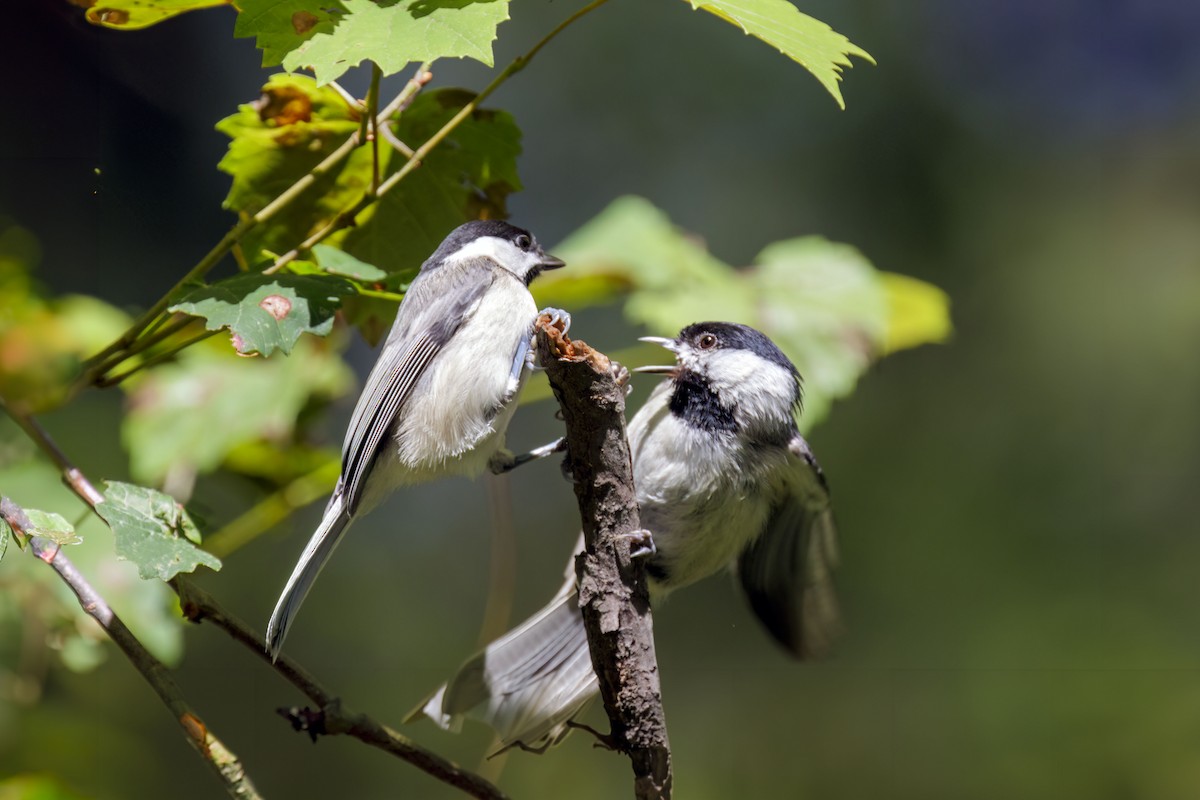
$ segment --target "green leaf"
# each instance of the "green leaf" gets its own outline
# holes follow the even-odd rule
[[[378,282],[388,277],[386,272],[360,260],[338,248],[322,244],[313,246],[313,253],[319,264],[326,272],[367,282]]]
[[[360,114],[332,89],[319,87],[307,76],[271,75],[258,101],[239,106],[238,112],[218,122],[216,129],[230,137],[229,149],[217,167],[234,178],[223,205],[243,219],[254,215],[314,168],[360,128]],[[330,221],[343,209],[357,200],[370,185],[372,160],[370,148],[360,147],[314,182],[302,196],[243,237],[239,246],[247,263],[261,261],[263,251],[286,252]],[[382,148],[381,153],[386,156],[390,148]]]
[[[0,561],[2,561],[7,550],[9,540],[13,533],[9,525],[4,519],[0,518]]]
[[[87,21],[95,25],[124,30],[141,29],[189,11],[231,4],[231,0],[101,0],[88,7],[85,14]]]
[[[329,333],[343,297],[354,293],[354,288],[348,281],[330,276],[320,276],[244,274],[190,292],[169,310],[204,318],[207,330],[230,329],[234,348],[241,354],[258,353],[265,356],[277,349],[289,354],[302,333],[325,335]]]
[[[674,227],[662,212],[641,198],[620,198],[554,250],[571,268],[551,275],[533,287],[539,304],[558,305],[572,298],[571,308],[627,293],[626,316],[660,334],[674,336],[684,326],[700,320],[725,320],[753,325],[771,337],[795,363],[805,380],[804,427],[810,427],[823,417],[834,399],[849,394],[860,376],[874,360],[895,349],[944,340],[949,333],[948,301],[942,291],[917,280],[880,273],[855,248],[814,236],[774,243],[763,250],[753,267],[737,271],[709,254],[697,239]],[[597,297],[580,297],[572,294],[571,278],[606,287]]]
[[[868,53],[822,22],[802,13],[788,0],[687,0],[694,9],[703,9],[740,28],[745,32],[777,48],[782,53],[800,64],[813,74],[832,96],[841,108],[846,108],[839,86],[842,68],[852,66],[849,56],[857,56],[873,64],[874,60]]]
[[[263,52],[262,65],[266,67],[280,65],[288,53],[320,33],[330,34],[347,13],[344,5],[336,0],[241,0],[233,35],[238,38],[256,37],[256,44]]]
[[[940,288],[908,276],[886,272],[882,275],[890,309],[889,321],[882,350],[887,354],[928,343],[940,343],[949,339],[953,331],[949,310],[949,298]]]
[[[106,485],[105,500],[97,506],[97,511],[113,530],[118,557],[135,563],[142,579],[158,578],[165,581],[182,572],[193,572],[200,564],[216,571],[221,568],[221,560],[195,546],[200,540],[199,532],[181,505],[171,496],[155,490],[125,483],[108,481]]]
[[[292,442],[301,412],[308,404],[346,394],[353,382],[352,372],[324,340],[305,338],[298,342],[291,358],[241,359],[222,343],[208,340],[182,352],[178,361],[152,369],[130,394],[130,410],[122,423],[121,438],[130,454],[130,469],[136,481],[159,484],[173,468],[207,473],[217,468],[235,448],[260,441],[284,447]]]
[[[492,45],[498,25],[508,19],[508,0],[342,0],[330,3],[307,0],[242,0],[234,36],[255,36],[262,51],[264,67],[281,63],[288,72],[308,67],[324,85],[365,60],[374,61],[387,76],[401,70],[407,63],[452,57],[476,59],[489,67],[493,65]]]
[[[52,641],[63,663],[72,669],[89,668],[114,649],[103,630],[88,619],[72,592],[51,569],[35,558],[21,558],[14,553],[4,561],[0,594],[0,630],[19,637],[22,632]],[[159,659],[171,666],[178,663],[183,651],[183,630],[174,593],[162,582],[139,580],[135,566],[115,559],[111,530],[95,515],[86,515],[76,529],[84,541],[71,549],[71,559],[137,636]],[[71,508],[79,503],[50,464],[31,453],[23,459],[0,459],[0,487],[26,505],[44,508]]]
[[[392,274],[413,274],[453,228],[475,218],[506,218],[506,196],[521,188],[516,162],[521,150],[521,132],[510,114],[500,111],[476,109],[412,172],[359,218],[359,224],[344,234],[340,244],[349,253]],[[456,88],[422,93],[393,126],[398,138],[414,147],[424,143],[476,96],[472,93]],[[385,178],[403,167],[403,159],[393,157],[386,167]]]
[[[54,542],[60,545],[71,545],[80,543],[82,539],[76,535],[74,526],[59,514],[35,509],[23,509],[32,527],[24,531],[29,536],[37,536]]]

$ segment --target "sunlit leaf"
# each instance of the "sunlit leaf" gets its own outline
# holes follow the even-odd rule
[[[949,339],[953,331],[950,315],[949,297],[940,288],[905,275],[883,272],[882,276],[890,310],[888,325],[883,346],[884,353],[890,353],[928,343],[943,342]]]
[[[812,236],[774,243],[763,250],[752,267],[737,271],[709,254],[698,240],[672,225],[665,215],[645,200],[627,197],[618,200],[553,251],[569,263],[571,276],[553,274],[533,288],[540,304],[556,305],[575,298],[574,309],[589,301],[607,301],[619,292],[627,291],[626,316],[662,335],[673,335],[690,323],[705,320],[723,320],[750,324],[770,336],[796,364],[805,380],[804,426],[812,426],[826,414],[833,399],[850,394],[859,376],[892,345],[911,346],[944,340],[950,329],[945,293],[912,278],[894,279],[876,270],[856,248]],[[596,297],[574,297],[570,277],[601,283],[605,290]]]
[[[2,561],[6,553],[9,540],[13,533],[7,522],[0,518],[0,561]]]
[[[144,28],[170,18],[189,11],[231,4],[231,0],[96,0],[95,4],[86,9],[86,19],[93,24],[111,28],[128,30]]]
[[[320,83],[327,83],[367,59],[375,63],[388,75],[397,72],[410,62],[467,57],[493,66],[492,46],[498,25],[508,19],[508,0],[393,0],[386,2],[351,0],[329,3],[310,0],[241,0],[235,36],[256,36],[264,54],[264,67],[281,63],[289,71],[305,68],[311,69]]]
[[[332,328],[333,320],[343,297],[354,293],[354,287],[345,280],[331,276],[243,274],[192,291],[169,310],[205,318],[207,330],[230,329],[234,347],[239,353],[269,355],[277,349],[289,354],[303,332],[326,336]]]
[[[317,87],[310,77],[272,74],[258,101],[241,105],[236,113],[218,122],[217,129],[231,138],[228,150],[217,167],[234,178],[223,206],[243,218],[254,215],[310,171],[360,128],[360,115],[335,90]],[[264,250],[281,253],[291,249],[361,196],[371,180],[371,148],[359,148],[315,181],[302,196],[243,237],[240,245],[248,263],[258,263]]]
[[[153,484],[161,482],[172,468],[184,468],[204,473],[216,469],[233,450],[245,444],[262,441],[284,446],[292,440],[301,410],[312,401],[324,401],[347,392],[354,378],[345,363],[320,340],[301,338],[290,357],[275,356],[267,359],[238,359],[226,345],[215,341],[203,342],[183,352],[177,362],[155,368],[131,391],[129,412],[122,425],[122,440],[130,454],[130,470],[137,481]]]
[[[873,64],[874,60],[868,53],[822,22],[802,13],[788,0],[685,0],[695,9],[703,9],[740,28],[745,32],[777,48],[782,53],[800,64],[813,74],[833,97],[840,107],[846,107],[839,86],[842,68],[852,66],[849,56],[857,56]]]
[[[182,506],[171,496],[155,490],[130,484],[106,481],[105,499],[96,509],[113,530],[118,557],[135,563],[142,579],[158,578],[165,581],[182,572],[191,572],[202,565],[214,570],[221,569],[221,560],[195,546],[200,540],[199,532]]]
[[[728,284],[730,268],[711,255],[700,241],[675,226],[663,212],[642,197],[626,196],[616,200],[552,251],[567,261],[569,268],[544,274],[531,288],[540,307],[550,305],[573,309],[588,305],[606,303],[633,289],[671,295],[678,287],[695,285],[720,286]]]

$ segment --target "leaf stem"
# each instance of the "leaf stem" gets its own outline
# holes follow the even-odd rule
[[[366,101],[367,111],[367,118],[370,124],[370,129],[367,135],[371,145],[372,157],[372,179],[370,192],[373,196],[378,191],[380,178],[379,147],[379,120],[377,115],[379,98],[379,86],[382,75],[382,71],[378,64],[372,62],[371,80]]]

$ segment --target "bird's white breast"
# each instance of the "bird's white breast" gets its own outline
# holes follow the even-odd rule
[[[634,474],[643,527],[651,531],[667,576],[664,588],[672,589],[698,581],[725,568],[762,532],[781,488],[769,476],[783,464],[783,454],[766,451],[759,453],[750,450],[734,435],[716,435],[689,425],[669,411],[670,382],[660,386],[630,423]]]
[[[407,404],[394,434],[400,461],[407,469],[397,482],[409,484],[444,475],[478,475],[486,466],[490,457],[504,444],[504,433],[516,407],[514,386],[510,383],[514,354],[522,340],[529,338],[538,309],[524,284],[505,273],[483,294],[474,313],[451,337],[421,379]]]

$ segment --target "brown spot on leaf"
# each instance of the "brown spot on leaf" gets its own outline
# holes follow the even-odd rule
[[[312,108],[311,99],[300,89],[290,86],[278,86],[268,88],[254,105],[261,120],[265,123],[283,126],[311,120]]]
[[[280,295],[268,295],[261,300],[258,305],[278,321],[286,317],[290,311],[292,307],[291,301]]]
[[[321,21],[318,17],[310,12],[301,10],[294,13],[291,18],[292,27],[297,35],[303,35],[317,25]]]
[[[100,24],[114,26],[119,26],[128,24],[130,16],[129,12],[121,9],[100,8],[98,9],[93,7],[88,9],[85,15],[88,21],[94,24]]]

